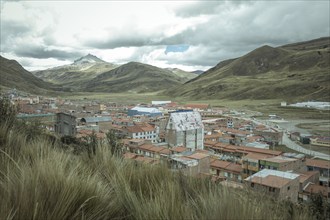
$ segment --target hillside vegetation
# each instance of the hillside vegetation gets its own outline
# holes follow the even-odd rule
[[[181,86],[173,89],[169,89],[165,94],[196,99],[230,99],[234,100],[251,99],[280,99],[289,101],[310,100],[330,100],[330,76],[329,72],[330,66],[330,37],[310,41],[298,43],[275,48],[268,46],[261,47],[239,58],[223,61],[214,67],[204,73]]]
[[[72,91],[76,91],[80,89],[82,84],[86,83],[100,74],[111,70],[119,66],[117,65],[106,62],[93,55],[89,54],[76,60],[71,64],[34,72],[32,73],[36,76],[46,81],[61,85],[68,88]]]
[[[83,86],[83,91],[98,92],[136,92],[141,93],[146,92],[150,92],[163,90],[173,86],[180,85],[186,81],[185,77],[178,76],[178,75],[170,71],[166,70],[153,66],[141,63],[135,62],[131,62],[109,71],[101,74],[91,80]]]
[[[0,56],[0,86],[6,88],[14,88],[31,93],[38,94],[44,93],[52,90],[55,91],[59,91],[63,90],[62,86],[51,84],[53,83],[48,83],[36,77],[28,71],[23,68],[18,62],[14,60],[10,60]]]
[[[307,208],[303,206],[298,206],[287,201],[282,202],[274,201],[267,197],[249,191],[227,188],[212,182],[207,179],[198,179],[184,176],[180,173],[172,171],[161,165],[148,166],[133,163],[112,155],[110,146],[106,143],[102,144],[98,143],[95,153],[91,156],[84,150],[74,153],[69,146],[41,132],[28,135],[37,130],[31,126],[23,129],[14,120],[13,114],[4,116],[11,111],[1,112],[0,140],[0,219],[313,219]],[[1,102],[3,107],[3,98]]]

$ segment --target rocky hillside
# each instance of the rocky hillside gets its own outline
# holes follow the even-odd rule
[[[330,100],[330,76],[329,72],[330,62],[330,38],[326,37],[310,41],[287,45],[276,48],[265,46],[259,48],[241,57],[234,59],[222,61],[218,65],[186,83],[182,86],[167,90],[166,94],[170,95],[181,96],[197,99],[232,99],[236,100],[245,99],[272,99],[295,100]]]

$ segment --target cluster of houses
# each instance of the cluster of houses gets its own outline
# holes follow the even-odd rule
[[[151,105],[141,104],[137,106],[121,105],[115,103],[83,102],[79,104],[74,104],[68,101],[53,100],[54,104],[59,107],[52,114],[53,125],[48,128],[61,136],[68,135],[79,137],[89,136],[94,131],[99,139],[105,138],[107,132],[111,130],[121,139],[125,159],[140,163],[153,165],[158,164],[165,164],[174,171],[180,170],[187,175],[203,178],[207,178],[220,183],[240,187],[247,187],[271,195],[280,199],[290,199],[294,201],[308,201],[313,194],[320,193],[328,199],[330,194],[329,173],[330,165],[328,161],[309,159],[302,154],[286,153],[276,150],[276,146],[282,143],[282,131],[246,120],[229,116],[230,110],[223,108],[213,108],[206,104],[197,104],[179,105],[170,101],[154,101]],[[25,101],[31,105],[46,104],[39,99]],[[13,100],[13,102],[23,102],[23,100]]]
[[[330,148],[330,137],[320,136],[309,136],[303,135],[299,132],[291,132],[289,136],[291,140],[296,141],[298,141],[303,144],[310,144],[315,146],[326,147]]]

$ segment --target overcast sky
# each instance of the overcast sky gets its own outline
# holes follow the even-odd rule
[[[328,0],[318,1],[215,1],[158,1],[154,2],[146,1],[21,1],[1,1],[1,55],[10,59],[15,59],[23,65],[28,70],[42,69],[71,63],[76,59],[89,53],[93,54],[106,61],[113,63],[126,63],[130,61],[137,61],[161,67],[175,67],[190,71],[198,69],[205,70],[226,59],[238,57],[265,44],[275,46],[327,36],[330,36],[329,12],[330,8]]]

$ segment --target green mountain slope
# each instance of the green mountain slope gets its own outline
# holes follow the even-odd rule
[[[166,68],[164,69],[172,72],[178,76],[179,77],[184,79],[182,80],[188,81],[193,79],[197,77],[199,72],[195,73],[196,72],[188,72],[178,68]]]
[[[101,74],[96,77],[92,80],[87,83],[83,86],[84,91],[97,92],[147,92],[158,91],[166,89],[173,86],[180,85],[186,81],[186,79],[181,77],[170,71],[166,70],[153,66],[141,63],[135,62],[130,62],[110,71]]]
[[[80,85],[92,79],[100,74],[109,71],[119,66],[117,65],[108,63],[90,54],[75,60],[73,64],[56,67],[45,70],[37,71],[33,72],[34,75],[46,81],[62,85],[66,87],[80,88]]]
[[[223,61],[214,67],[197,77],[186,83],[182,86],[167,90],[166,94],[181,96],[197,99],[231,99],[235,100],[246,99],[272,99],[295,100],[308,100],[312,99],[319,100],[330,100],[330,37],[317,39],[312,41],[298,43],[275,48],[268,46],[261,47],[239,58]]]
[[[0,86],[7,88],[15,88],[21,91],[37,94],[41,94],[47,91],[53,90],[60,91],[62,90],[61,86],[58,86],[44,81],[36,77],[31,73],[23,68],[18,62],[14,60],[10,60],[0,56]]]

